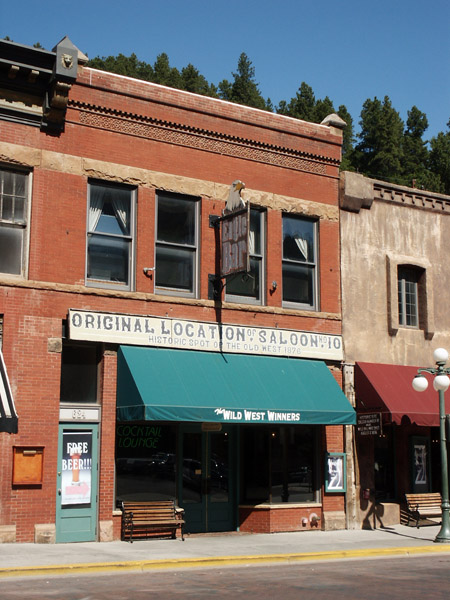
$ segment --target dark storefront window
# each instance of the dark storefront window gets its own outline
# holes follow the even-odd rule
[[[98,345],[90,344],[73,344],[69,342],[63,344],[61,363],[60,401],[64,403],[96,403],[98,395],[98,369],[101,358],[101,353]]]
[[[242,437],[241,441],[242,453],[242,501],[250,503],[268,503],[301,502],[314,501],[316,497],[317,484],[315,459],[317,455],[316,428],[304,426],[262,426],[254,427],[242,427]]]
[[[146,422],[118,422],[116,432],[116,498],[118,505],[123,500],[148,501],[176,499],[176,425],[168,423]]]

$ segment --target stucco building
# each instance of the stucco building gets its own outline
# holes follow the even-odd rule
[[[16,421],[10,395],[3,393],[0,440],[0,540],[5,541],[105,541],[120,538],[121,500],[172,499],[185,510],[187,532],[240,530],[259,532],[345,527],[345,425],[355,423],[355,412],[340,389],[342,355],[339,246],[339,169],[343,123],[334,115],[317,125],[88,68],[84,55],[66,38],[51,52],[0,40],[0,296],[1,348],[18,417]],[[230,194],[249,209],[248,220],[230,223],[223,216]],[[244,253],[249,262],[246,272],[238,270]]]
[[[367,178],[355,173],[344,172],[341,176],[341,244],[342,306],[345,361],[343,371],[345,391],[357,408],[358,418],[354,441],[355,468],[348,494],[350,521],[355,527],[370,527],[399,522],[406,492],[440,491],[439,418],[438,395],[431,384],[423,395],[413,390],[412,381],[419,367],[433,367],[433,351],[438,347],[450,348],[449,284],[448,259],[450,251],[450,197]],[[450,413],[450,400],[445,411]]]

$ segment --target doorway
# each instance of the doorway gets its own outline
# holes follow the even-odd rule
[[[179,455],[179,504],[185,510],[186,532],[191,533],[230,531],[236,529],[236,458],[235,427],[229,426],[221,426],[218,430],[210,431],[204,430],[206,425],[196,424],[180,426]]]
[[[56,543],[95,541],[97,534],[97,496],[98,464],[98,424],[66,425],[59,426],[56,513]]]

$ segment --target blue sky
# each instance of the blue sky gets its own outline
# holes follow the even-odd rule
[[[217,85],[223,79],[231,79],[241,53],[245,52],[252,62],[261,93],[275,104],[293,98],[302,81],[311,86],[317,98],[330,97],[336,108],[344,103],[352,115],[357,131],[362,105],[367,98],[389,96],[394,107],[406,121],[408,109],[415,105],[428,116],[429,124],[425,137],[429,138],[446,129],[450,116],[450,0],[285,0],[278,2],[271,0],[116,0],[79,0],[74,3],[51,0],[0,0],[0,38],[8,36],[17,43],[32,45],[37,42],[50,51],[66,34],[88,57],[135,53],[140,60],[153,63],[159,53],[167,52],[171,65],[180,69],[191,62],[208,81]]]

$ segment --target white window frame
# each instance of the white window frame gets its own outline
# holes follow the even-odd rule
[[[154,254],[155,276],[155,286],[154,288],[155,294],[166,295],[189,298],[198,298],[199,288],[200,233],[201,205],[201,200],[197,197],[177,193],[160,191],[156,193],[155,202],[155,237]],[[158,240],[158,219],[159,201],[160,197],[173,198],[179,201],[183,201],[190,202],[195,204],[195,219],[194,244],[180,244]],[[156,282],[157,280],[157,247],[186,248],[192,250],[194,254],[193,265],[193,272],[192,291],[187,291],[181,288],[158,286]]]
[[[113,182],[98,180],[88,180],[87,201],[86,238],[86,249],[85,278],[86,286],[105,289],[112,289],[124,291],[133,291],[135,287],[135,255],[136,222],[137,188]],[[91,232],[89,226],[89,215],[91,190],[94,185],[113,188],[118,188],[129,191],[130,195],[130,235],[117,236],[129,240],[130,245],[128,271],[128,280],[127,284],[97,279],[88,276],[88,261],[89,239],[92,235],[99,236],[103,235],[108,236],[111,234],[102,234],[98,232]]]
[[[304,310],[315,311],[319,310],[319,287],[318,283],[319,279],[319,221],[316,219],[297,214],[283,213],[282,218],[281,244],[282,256],[282,281],[284,277],[284,266],[289,264],[305,266],[311,268],[313,272],[313,286],[312,288],[313,300],[311,304],[284,300],[284,287],[282,284],[282,307]],[[285,219],[293,219],[310,222],[313,226],[313,233],[314,239],[313,243],[315,260],[296,261],[296,260],[285,258],[284,253],[284,225]]]
[[[25,223],[14,223],[14,221],[8,220],[2,218],[2,209],[3,191],[2,186],[3,178],[0,176],[0,227],[4,226],[23,229],[20,264],[20,273],[8,273],[0,271],[0,275],[6,275],[9,277],[28,278],[28,268],[30,233],[31,206],[32,182],[32,172],[24,169],[19,169],[9,165],[2,164],[0,167],[0,172],[8,171],[17,174],[23,175],[26,181],[25,200],[25,205],[24,209]]]
[[[227,289],[227,285],[225,285],[225,301],[233,303],[260,305],[264,305],[265,301],[265,283],[266,279],[265,275],[266,267],[266,211],[258,209],[259,208],[250,207],[250,212],[254,214],[259,213],[260,231],[260,253],[255,252],[250,254],[250,259],[256,259],[259,263],[259,268],[260,280],[259,285],[260,289],[259,298],[254,298],[241,295],[228,293]],[[239,274],[228,276],[231,279],[248,276],[244,273],[240,273]]]

